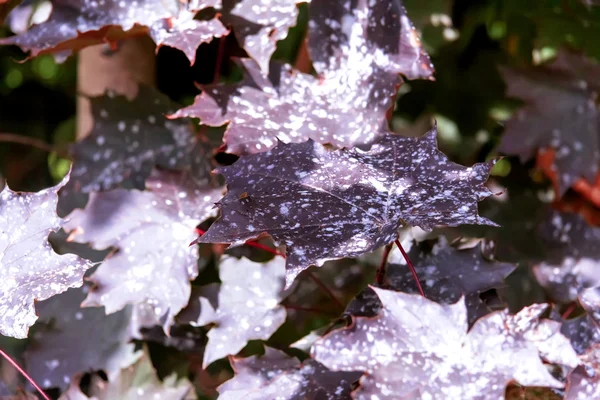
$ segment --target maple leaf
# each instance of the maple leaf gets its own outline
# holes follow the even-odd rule
[[[107,316],[103,308],[81,308],[80,304],[84,299],[88,291],[86,286],[80,289],[71,289],[48,300],[36,304],[36,309],[40,316],[24,354],[28,373],[44,388],[58,387],[62,390],[68,387],[72,377],[78,374],[101,369],[111,378],[120,370],[122,364],[135,347],[129,343],[129,326],[131,311],[127,309]]]
[[[184,53],[192,65],[195,63],[196,51],[200,44],[209,42],[214,38],[226,36],[229,32],[218,19],[213,19],[206,21],[200,21],[193,19],[194,13],[183,13],[178,19],[174,20],[163,19],[153,23],[150,29],[150,35],[157,45],[157,50],[162,46],[167,46],[179,49]]]
[[[283,352],[266,346],[264,355],[245,358],[239,358],[231,357],[230,360],[235,373],[234,377],[221,385],[218,389],[220,394],[219,399],[224,400],[277,398],[278,399],[349,399],[352,384],[361,376],[361,372],[333,372],[314,360],[308,359],[302,364],[296,359],[287,355]]]
[[[571,372],[567,380],[567,386],[564,399],[569,400],[582,400],[590,398],[597,398],[600,394],[600,381],[599,377],[600,369],[600,287],[595,287],[583,291],[580,295],[580,302],[587,313],[575,320],[568,320],[562,325],[569,324],[570,329],[566,334],[570,339],[575,349],[581,354],[580,357],[581,365]]]
[[[31,27],[26,31],[18,35],[0,40],[0,44],[14,44],[29,52],[31,57],[47,53],[57,53],[69,55],[72,50],[77,50],[90,45],[121,39],[131,35],[137,35],[149,32],[159,47],[165,45],[181,49],[193,65],[195,58],[195,50],[201,43],[210,41],[213,36],[219,37],[229,33],[219,20],[203,21],[195,21],[193,18],[197,10],[214,5],[212,1],[194,3],[194,11],[189,11],[182,2],[175,0],[140,0],[130,5],[124,0],[105,0],[101,1],[79,0],[52,0],[52,12],[46,21]]]
[[[166,96],[155,90],[142,85],[135,99],[130,102],[125,96],[110,94],[90,99],[95,124],[90,134],[72,147],[74,160],[71,179],[65,188],[67,192],[74,191],[87,193],[112,189],[121,184],[130,183],[134,188],[143,189],[145,180],[155,165],[170,169],[179,169],[190,165],[192,156],[197,149],[193,150],[195,142],[192,126],[186,121],[169,121],[163,116],[176,107]]]
[[[96,374],[92,376],[88,391],[90,399],[101,400],[126,399],[156,399],[173,400],[196,399],[192,385],[187,379],[178,379],[175,373],[160,381],[154,369],[148,350],[144,349],[130,355],[133,359],[131,365],[124,366],[118,374],[107,382]],[[67,391],[61,396],[60,400],[83,400],[89,398],[80,390],[80,380],[73,382]]]
[[[56,215],[56,208],[58,200],[57,192],[64,186],[69,178],[68,174],[59,185],[34,193],[14,192],[7,185],[0,193],[0,282],[2,282],[2,291],[0,295],[0,334],[25,339],[29,328],[37,319],[33,302],[45,300],[72,287],[80,287],[83,283],[83,275],[91,265],[88,261],[71,254],[59,255],[54,252],[48,241],[49,233],[60,229],[65,222]]]
[[[593,344],[600,344],[600,326],[586,313],[575,318],[564,320],[559,316],[559,319],[562,323],[561,332],[568,338],[569,338],[573,347],[578,354],[584,354]]]
[[[400,227],[407,224],[427,229],[438,225],[481,224],[493,224],[490,220],[477,216],[477,202],[492,194],[483,185],[494,162],[478,164],[468,168],[451,162],[437,148],[435,128],[420,138],[407,138],[388,134],[366,151],[358,149],[329,151],[323,146],[312,141],[298,144],[280,144],[270,151],[243,157],[231,166],[219,168],[218,172],[224,175],[228,184],[228,192],[219,204],[221,216],[198,241],[205,243],[231,243],[240,244],[265,232],[269,233],[277,244],[283,243],[287,246],[286,287],[290,286],[296,275],[311,265],[321,265],[327,260],[360,255],[394,241]]]
[[[90,278],[95,285],[83,305],[105,306],[107,313],[115,312],[130,303],[135,304],[134,313],[143,314],[149,323],[162,325],[166,330],[171,324],[174,316],[187,304],[190,294],[190,283],[197,275],[198,246],[188,246],[195,236],[195,227],[213,213],[213,204],[220,195],[220,189],[199,185],[188,173],[159,171],[155,170],[147,181],[147,191],[119,189],[92,194],[85,210],[77,209],[70,214],[64,230],[73,231],[72,237],[80,242],[90,242],[95,249],[104,249],[114,245],[119,251],[108,257]]]
[[[525,102],[525,106],[518,110],[513,118],[506,123],[506,128],[500,148],[501,152],[518,155],[524,161],[532,158],[540,148],[552,148],[556,150],[554,163],[558,171],[558,192],[562,196],[570,186],[582,177],[592,182],[599,170],[600,154],[600,123],[598,107],[596,100],[599,89],[600,66],[579,54],[565,50],[561,50],[554,61],[528,70],[519,70],[511,68],[500,69],[508,86],[507,96],[520,98]]]
[[[295,26],[298,15],[296,3],[303,0],[222,0],[223,21],[227,24],[231,24],[235,35],[242,46],[253,60],[254,59],[263,73],[268,73],[270,59],[276,48],[276,43],[287,36],[289,28]]]
[[[283,258],[276,258],[266,264],[256,263],[244,258],[240,259],[224,256],[219,265],[219,274],[222,282],[217,299],[210,300],[203,297],[193,299],[190,303],[200,302],[200,312],[196,321],[190,321],[192,325],[199,326],[210,324],[215,324],[208,333],[208,343],[205,350],[203,364],[204,368],[216,360],[232,354],[236,354],[246,345],[249,340],[266,340],[284,323],[286,316],[285,308],[278,303],[282,300],[283,279],[285,271]]]
[[[444,304],[455,304],[464,294],[468,315],[470,326],[480,317],[491,312],[478,296],[484,291],[502,285],[505,279],[515,268],[514,264],[494,262],[483,255],[485,243],[481,242],[479,246],[459,249],[449,244],[446,238],[441,236],[432,248],[430,243],[423,242],[419,243],[411,241],[411,246],[407,248],[409,258],[413,264],[417,275],[423,284],[423,288],[426,298]],[[397,291],[411,293],[418,293],[412,273],[398,250],[391,252],[386,270],[386,282],[384,288]],[[376,293],[368,287],[359,300],[350,304],[346,313],[356,316],[366,316],[371,317],[377,315],[381,309],[382,305]]]
[[[233,85],[210,85],[203,88],[204,92],[196,97],[194,104],[170,116],[176,118],[188,116],[200,118],[203,125],[218,126],[229,123],[223,139],[228,152],[239,154],[256,153],[273,148],[277,142],[303,142],[310,138],[320,143],[329,143],[337,147],[351,147],[355,145],[371,143],[386,132],[386,113],[393,104],[392,98],[402,81],[397,74],[403,74],[410,78],[430,78],[433,72],[429,58],[420,46],[413,27],[400,1],[385,1],[373,2],[361,1],[353,4],[349,1],[333,2],[311,1],[311,20],[309,24],[309,46],[319,79],[293,70],[289,65],[271,64],[269,76],[264,75],[260,64],[247,59],[240,61],[247,73],[243,82]]]
[[[560,388],[564,385],[552,376],[542,362],[541,357],[550,362],[575,367],[579,361],[567,338],[560,334],[560,322],[539,319],[547,306],[538,304],[526,308],[514,316],[505,311],[494,312],[478,320],[467,333],[467,312],[463,297],[454,305],[438,304],[420,296],[374,288],[384,307],[379,316],[374,318],[357,317],[350,327],[330,333],[313,345],[311,353],[315,359],[334,371],[365,371],[358,390],[353,393],[355,399],[393,398],[395,394],[402,393],[408,398],[450,398],[473,399],[487,398],[503,399],[506,386],[512,379],[524,386],[544,386]]]
[[[577,300],[578,295],[585,289],[600,285],[600,255],[597,244],[600,239],[600,229],[587,224],[580,215],[551,211],[536,231],[546,250],[544,260],[533,265],[533,271],[538,282],[546,289],[553,300],[563,303],[567,303]]]
[[[600,344],[595,344],[581,357],[583,365],[578,366],[568,377],[564,399],[567,400],[585,400],[589,399],[600,398]]]

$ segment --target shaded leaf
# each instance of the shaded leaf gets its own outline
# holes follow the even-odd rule
[[[545,260],[534,265],[533,271],[540,284],[546,289],[553,300],[562,303],[567,303],[577,300],[578,295],[585,289],[600,285],[600,253],[597,245],[600,238],[600,229],[587,224],[585,220],[579,215],[552,211],[538,228],[537,232],[546,250]]]
[[[600,397],[600,344],[594,344],[586,353],[581,356],[582,364],[572,371],[568,378],[567,387],[564,398],[566,400],[584,400],[598,398]]]
[[[278,140],[287,143],[303,142],[310,138],[320,143],[329,143],[337,147],[351,147],[362,144],[370,144],[387,132],[386,112],[393,104],[393,97],[402,81],[397,75],[401,73],[411,78],[429,78],[434,73],[429,58],[421,48],[413,26],[400,2],[387,0],[367,3],[365,0],[353,3],[348,0],[339,2],[311,1],[311,20],[309,24],[309,46],[319,79],[296,71],[287,65],[271,64],[269,76],[264,76],[262,64],[247,60],[240,60],[247,73],[245,79],[237,85],[207,85],[192,105],[180,110],[171,117],[197,116],[205,125],[218,126],[229,123],[223,139],[228,152],[239,154],[257,153],[273,148]]]
[[[513,264],[496,262],[487,258],[483,254],[485,243],[481,242],[473,247],[462,249],[449,245],[446,238],[442,236],[433,246],[426,242],[419,243],[411,241],[411,246],[407,249],[408,255],[422,284],[426,298],[439,303],[448,304],[456,303],[464,294],[470,326],[480,317],[491,312],[478,296],[484,291],[503,285],[505,279],[515,268]],[[386,268],[386,279],[384,288],[407,293],[418,293],[414,278],[404,259],[398,250],[394,249],[390,255],[388,264]],[[350,304],[346,312],[352,315],[372,317],[378,314],[381,309],[382,305],[376,293],[371,289],[367,287],[368,294],[362,294],[361,299],[357,300]]]
[[[204,355],[203,366],[206,367],[214,361],[229,355],[237,354],[246,345],[249,340],[266,340],[284,323],[286,316],[285,308],[279,304],[282,298],[284,271],[284,261],[280,258],[275,258],[266,264],[256,263],[244,258],[240,259],[224,256],[219,265],[219,274],[222,282],[218,296],[217,307],[206,298],[192,299],[191,304],[199,302],[201,306],[200,313],[197,320],[190,323],[198,326],[210,324],[215,324],[208,333],[208,342]]]
[[[562,383],[551,376],[540,357],[548,361],[574,367],[578,364],[578,359],[567,338],[560,334],[560,323],[539,318],[547,306],[533,305],[514,315],[501,311],[484,316],[467,332],[467,312],[463,298],[453,305],[441,305],[420,296],[374,288],[384,306],[379,316],[374,318],[357,317],[350,327],[333,332],[315,343],[311,353],[315,359],[334,371],[362,370],[368,373],[361,378],[359,390],[354,393],[355,399],[392,398],[399,392],[413,398],[450,398],[473,399],[486,398],[503,399],[506,386],[512,379],[525,386],[563,387]]]
[[[493,162],[466,167],[451,162],[437,149],[435,129],[420,138],[409,138],[387,135],[368,151],[358,149],[331,151],[312,141],[299,144],[281,144],[267,152],[243,157],[231,166],[217,169],[227,178],[228,192],[220,203],[221,216],[198,241],[205,243],[240,243],[266,232],[272,236],[278,246],[281,242],[287,246],[286,286],[289,287],[298,273],[312,265],[321,265],[325,260],[356,256],[375,249],[395,240],[400,227],[407,224],[429,229],[437,225],[455,226],[463,223],[494,224],[488,220],[477,215],[477,202],[492,194],[484,185]]]
[[[578,354],[583,354],[591,346],[595,344],[600,344],[600,327],[587,313],[571,319],[561,321],[562,323],[561,332],[568,338],[569,338],[573,347]]]
[[[0,193],[0,281],[2,285],[0,296],[0,334],[20,338],[26,338],[29,327],[37,320],[33,302],[45,300],[70,288],[82,286],[84,273],[92,265],[87,261],[73,254],[59,255],[54,252],[48,241],[48,236],[51,231],[58,231],[65,222],[56,215],[58,197],[57,192],[65,185],[69,176],[56,186],[34,193],[14,192],[7,185]]]
[[[600,66],[581,55],[562,49],[553,62],[527,70],[520,70],[505,68],[501,70],[508,87],[507,96],[522,98],[525,104],[506,125],[506,130],[499,150],[509,154],[519,155],[523,161],[533,158],[539,149],[551,147],[556,150],[555,166],[558,171],[558,185],[561,197],[571,185],[582,176],[591,182],[599,171],[600,153],[600,123],[598,107],[596,100],[600,86]]]
[[[44,388],[56,387],[66,389],[74,375],[98,370],[102,370],[111,378],[118,372],[135,347],[130,343],[129,328],[131,310],[127,309],[107,316],[103,308],[81,308],[80,305],[88,292],[85,286],[81,289],[71,289],[46,301],[37,303],[36,308],[40,316],[25,353],[25,357],[28,373]]]
[[[91,99],[91,103],[94,125],[91,133],[81,141],[75,144],[72,149],[74,160],[71,180],[65,189],[87,193],[112,189],[127,182],[137,189],[143,189],[145,180],[154,166],[158,166],[171,169],[188,167],[196,155],[193,150],[195,142],[192,126],[186,121],[169,121],[163,116],[177,107],[166,96],[148,86],[140,86],[138,94],[134,100],[130,101],[125,97],[111,93]],[[197,173],[207,175],[204,170]]]
[[[188,246],[195,236],[195,227],[213,213],[213,203],[220,195],[220,189],[200,185],[187,173],[156,171],[148,178],[146,191],[118,189],[111,191],[92,194],[85,210],[76,210],[70,214],[65,229],[73,231],[73,238],[81,242],[90,242],[95,249],[103,249],[114,245],[119,251],[108,257],[90,278],[95,284],[84,305],[105,306],[107,313],[115,312],[130,303],[135,305],[134,312],[137,318],[146,319],[142,326],[162,325],[166,330],[171,325],[174,317],[187,303],[190,295],[190,283],[197,275],[198,246]]]
[[[219,387],[219,400],[256,399],[276,398],[281,399],[297,399],[318,400],[350,399],[350,392],[353,383],[360,377],[361,373],[353,372],[334,372],[329,370],[321,364],[310,359],[301,364],[297,359],[290,357],[281,351],[266,346],[264,355],[245,358],[230,358],[235,373],[234,377]]]
[[[157,377],[148,353],[145,349],[132,355],[137,359],[132,365],[123,368],[112,380],[104,381],[99,375],[93,375],[88,390],[90,399],[102,400],[125,399],[131,400],[156,399],[172,400],[197,399],[191,384],[187,379],[177,379],[175,374],[168,377],[162,382]],[[67,400],[80,400],[82,396],[76,381],[60,399]]]

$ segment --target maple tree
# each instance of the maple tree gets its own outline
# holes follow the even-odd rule
[[[0,0],[0,55],[0,110],[0,208],[0,361],[0,397],[73,399],[154,398],[177,399],[332,399],[543,398],[586,399],[600,396],[600,185],[599,110],[600,7],[593,1],[543,1],[527,10],[520,2],[493,0],[478,6],[475,2],[396,0],[136,0]],[[74,137],[73,86],[59,79],[75,79],[73,60],[92,48],[108,61],[134,39],[147,36],[155,43],[149,58],[157,61],[157,85],[139,84],[135,95],[114,89],[89,98],[91,129]],[[39,112],[47,107],[51,123],[38,124]],[[25,103],[31,116],[20,116]]]

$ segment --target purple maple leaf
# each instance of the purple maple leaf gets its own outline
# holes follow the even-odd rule
[[[94,249],[104,249],[112,246],[118,248],[118,252],[111,254],[90,278],[95,284],[83,305],[92,306],[105,306],[107,314],[117,311],[130,303],[135,305],[136,318],[146,319],[145,325],[161,325],[167,331],[177,313],[187,304],[190,294],[190,283],[197,275],[198,246],[188,246],[195,236],[195,227],[213,213],[213,203],[219,198],[221,190],[199,184],[187,173],[155,171],[147,181],[147,191],[120,189],[92,194],[85,210],[77,209],[70,214],[65,229],[73,232],[72,236],[78,241],[91,243]]]
[[[61,183],[53,187],[34,193],[24,193],[12,191],[7,185],[0,193],[0,281],[2,285],[0,296],[0,334],[20,338],[26,338],[29,327],[38,319],[34,306],[35,301],[42,301],[73,287],[80,287],[83,283],[83,275],[91,265],[88,261],[71,254],[59,255],[55,253],[48,241],[49,232],[59,230],[65,222],[56,215],[58,197],[57,193],[69,179],[68,175]]]
[[[557,302],[568,303],[577,300],[578,295],[586,289],[600,285],[600,255],[597,244],[600,239],[600,228],[589,225],[580,215],[550,211],[537,229],[541,241],[546,249],[545,259],[533,265],[533,271],[538,282],[546,289],[553,300]]]
[[[319,78],[293,70],[289,65],[271,64],[269,76],[264,76],[262,65],[251,60],[240,60],[247,73],[243,82],[233,85],[209,85],[196,99],[193,105],[180,110],[171,117],[198,117],[205,125],[218,126],[229,123],[223,139],[228,152],[239,154],[256,153],[273,148],[277,142],[303,142],[310,138],[320,143],[330,143],[337,147],[350,147],[361,144],[369,144],[386,133],[386,113],[393,104],[393,97],[402,81],[397,74],[403,74],[409,78],[431,78],[433,69],[428,57],[421,47],[411,22],[399,1],[369,2],[362,0],[355,4],[348,1],[332,2],[314,0],[311,4],[311,20],[309,24],[309,46]]]
[[[302,364],[296,359],[287,355],[283,352],[266,346],[264,355],[245,358],[230,358],[235,374],[233,378],[219,386],[220,400],[235,400],[240,399],[257,400],[269,398],[286,399],[328,400],[341,399],[350,399],[350,392],[353,383],[361,376],[361,372],[333,372],[314,360],[309,359]]]
[[[444,304],[455,304],[464,294],[470,326],[480,317],[490,312],[489,308],[481,301],[479,295],[486,290],[502,285],[505,279],[515,268],[514,264],[495,262],[483,256],[484,243],[470,248],[459,249],[449,244],[446,238],[442,236],[433,246],[426,242],[418,243],[411,241],[408,250],[408,257],[413,264],[418,277],[421,282],[426,298]],[[390,254],[388,266],[386,266],[385,289],[409,293],[418,293],[413,276],[404,259],[397,250]],[[376,293],[368,287],[359,297],[348,306],[346,312],[355,316],[376,316],[381,309],[382,305]]]
[[[231,25],[240,44],[246,51],[250,57],[256,61],[262,73],[268,73],[270,59],[276,48],[276,43],[287,36],[289,28],[296,24],[298,13],[296,4],[303,0],[223,0],[222,5],[224,22]]]
[[[564,400],[583,400],[600,398],[600,344],[597,343],[588,349],[586,353],[581,356],[582,365],[579,366],[568,376]]]
[[[18,35],[0,40],[0,44],[14,44],[29,52],[32,57],[41,54],[55,52],[70,54],[71,50],[87,46],[91,43],[102,43],[108,34],[107,28],[116,27],[125,32],[119,35],[124,36],[129,31],[149,30],[150,35],[159,47],[165,45],[181,49],[193,65],[195,58],[195,50],[202,43],[210,41],[214,37],[219,37],[229,33],[219,20],[199,21],[194,20],[195,11],[214,5],[215,1],[196,1],[192,8],[177,0],[139,0],[131,4],[123,0],[104,0],[100,1],[84,0],[52,0],[52,12],[46,21],[32,26],[26,31]],[[83,35],[85,39],[77,40]]]
[[[210,324],[215,324],[208,333],[208,343],[205,350],[203,363],[205,367],[214,361],[223,357],[236,354],[246,345],[249,340],[266,340],[285,322],[286,314],[285,308],[279,304],[283,297],[283,290],[285,270],[283,259],[278,257],[265,264],[256,263],[244,258],[240,259],[224,256],[219,265],[219,274],[222,282],[217,299],[210,299],[203,297],[195,298],[190,302],[194,308],[194,303],[199,303],[200,311],[196,321],[190,321],[191,325],[200,326]]]
[[[451,162],[437,149],[436,129],[419,138],[407,138],[388,134],[367,151],[358,149],[330,151],[321,145],[312,141],[298,144],[280,144],[270,151],[240,158],[234,165],[217,169],[227,178],[228,192],[219,204],[221,216],[198,241],[205,243],[229,243],[240,244],[265,232],[271,235],[277,244],[283,243],[287,246],[286,287],[290,286],[296,276],[311,265],[321,265],[327,260],[360,255],[394,241],[401,226],[410,225],[428,229],[438,225],[455,226],[461,224],[494,224],[477,214],[477,203],[492,194],[484,185],[494,161],[466,167]]]
[[[506,131],[502,139],[500,150],[505,153],[519,155],[523,161],[533,158],[539,148],[553,148],[556,152],[555,164],[558,171],[559,185],[561,196],[581,176],[592,182],[599,170],[600,156],[600,115],[596,101],[597,93],[600,88],[600,65],[581,55],[567,50],[561,50],[553,62],[526,70],[507,68],[501,70],[508,87],[507,96],[521,98],[525,104],[506,125]]]
[[[72,177],[64,190],[87,193],[112,189],[124,183],[130,183],[134,188],[143,189],[145,180],[155,166],[171,169],[189,168],[193,164],[196,157],[204,155],[196,143],[192,126],[188,121],[169,121],[164,115],[177,107],[166,96],[148,86],[140,86],[138,94],[133,101],[129,101],[125,96],[109,94],[91,99],[92,112],[94,119],[94,124],[91,132],[85,139],[73,145],[72,150],[74,159]],[[193,169],[193,174],[202,180],[209,174],[205,169]]]
[[[107,316],[103,308],[80,307],[89,289],[85,286],[80,289],[72,289],[35,305],[40,317],[35,327],[35,333],[31,337],[24,355],[28,373],[44,388],[56,387],[66,389],[74,375],[96,370],[102,370],[111,378],[120,371],[121,366],[129,357],[135,346],[134,344],[128,344],[130,339],[129,331],[131,310],[127,309]]]
[[[571,367],[577,366],[579,361],[567,338],[560,333],[560,323],[539,318],[546,308],[546,305],[533,305],[512,316],[506,311],[495,312],[480,319],[468,331],[467,312],[463,298],[453,305],[438,304],[420,296],[374,288],[383,305],[382,313],[374,318],[357,317],[350,327],[335,331],[313,344],[311,353],[315,359],[334,371],[365,371],[358,390],[353,393],[355,399],[393,399],[400,393],[409,398],[446,398],[479,399],[483,397],[491,399],[503,399],[507,383],[513,380],[522,385],[562,388],[563,384],[551,375],[541,359]]]

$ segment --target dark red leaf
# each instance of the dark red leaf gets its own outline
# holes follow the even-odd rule
[[[506,130],[499,149],[505,153],[519,155],[523,161],[533,158],[539,149],[552,148],[556,150],[555,166],[558,171],[558,185],[561,195],[582,176],[592,183],[599,170],[600,156],[600,114],[596,102],[598,90],[600,90],[600,66],[584,56],[563,49],[551,63],[526,70],[507,68],[501,70],[508,87],[507,96],[520,98],[526,103],[506,125]]]
[[[242,243],[265,232],[269,233],[277,244],[284,243],[288,249],[286,281],[288,288],[298,273],[312,265],[321,265],[326,260],[360,255],[394,241],[401,226],[410,225],[429,229],[438,225],[493,224],[490,220],[477,216],[477,202],[492,194],[484,185],[493,162],[478,164],[468,168],[451,162],[437,149],[435,129],[420,138],[407,138],[388,134],[368,151],[356,149],[331,151],[312,141],[299,144],[281,144],[267,152],[243,157],[232,166],[220,168],[228,183],[228,192],[220,203],[221,216],[199,240],[205,243]]]
[[[29,374],[44,388],[56,387],[66,389],[74,375],[96,370],[102,370],[111,378],[119,372],[122,365],[129,358],[135,344],[128,344],[130,340],[129,330],[131,310],[127,309],[107,316],[103,308],[81,308],[81,304],[88,292],[88,286],[81,289],[73,289],[37,304],[36,309],[40,316],[25,354]]]
[[[479,295],[486,290],[503,285],[505,279],[515,268],[514,264],[494,262],[483,255],[484,243],[473,247],[460,249],[450,245],[444,237],[440,237],[433,247],[428,242],[417,243],[413,241],[407,250],[409,258],[413,264],[427,298],[434,301],[445,304],[455,304],[464,294],[470,326],[482,316],[491,312],[480,299]],[[408,293],[418,293],[414,278],[403,257],[397,252],[391,252],[386,270],[386,276],[384,288]],[[378,314],[382,306],[375,292],[368,287],[363,294],[349,305],[346,312],[352,315],[372,317]]]

